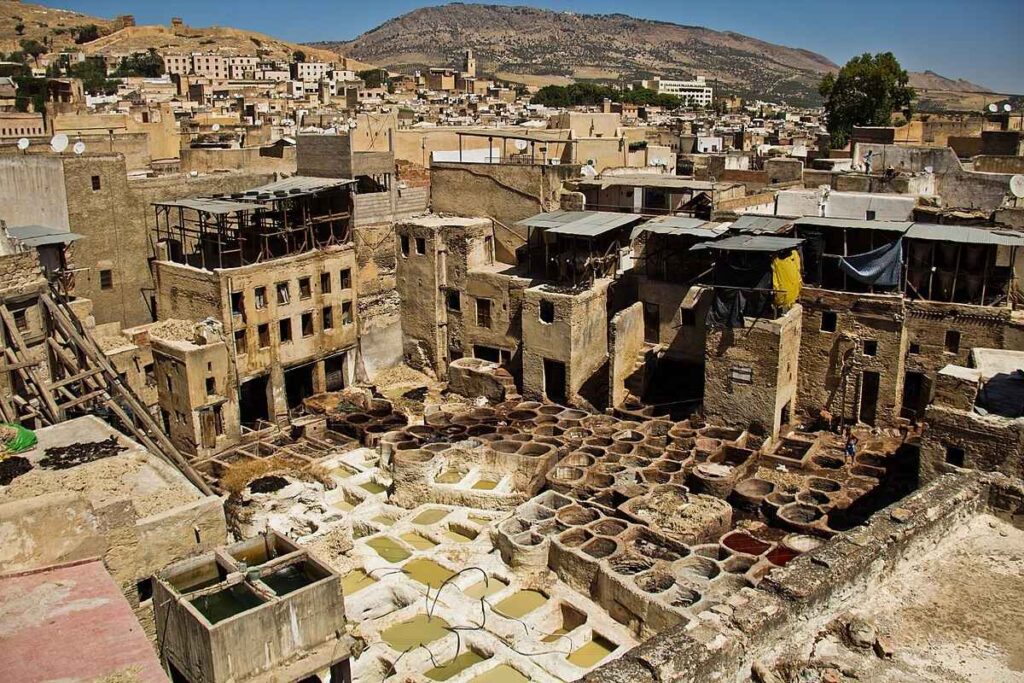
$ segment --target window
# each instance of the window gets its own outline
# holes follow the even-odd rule
[[[342,325],[348,325],[352,324],[353,320],[352,306],[352,302],[348,301],[342,303]]]
[[[246,354],[247,337],[245,329],[235,330],[234,336],[235,350],[236,354]]]
[[[424,255],[426,252],[425,238],[417,237],[415,240],[416,253],[419,255]]]
[[[696,325],[696,313],[693,308],[680,308],[680,326],[687,326],[691,327]]]
[[[101,178],[97,175],[93,175],[91,178],[91,185],[93,191],[99,191],[101,188]]]
[[[329,330],[334,328],[333,320],[333,308],[329,306],[322,308],[323,330]]]
[[[206,391],[207,395],[216,395],[216,379],[213,377],[207,377],[205,382],[206,386]]]
[[[331,278],[329,273],[322,273],[320,277],[320,288],[322,294],[326,294],[331,292]]]
[[[100,270],[100,284],[101,290],[109,290],[113,289],[113,279],[112,270]]]
[[[447,293],[447,306],[450,311],[461,311],[461,296],[459,291],[453,290],[449,290]]]
[[[944,342],[945,348],[945,352],[954,354],[959,353],[961,340],[961,335],[959,331],[955,330],[948,330],[945,334],[945,338]]]
[[[908,352],[910,354],[920,354],[920,344],[917,342],[910,342]]]
[[[876,356],[877,352],[878,344],[876,340],[864,340],[863,345],[863,356]]]
[[[290,318],[286,318],[279,321],[279,339],[282,344],[289,343],[292,341],[292,322]]]
[[[822,314],[820,330],[826,332],[835,332],[837,328],[837,313],[834,311],[823,311]]]
[[[539,318],[541,322],[548,324],[554,323],[554,304],[550,301],[542,299],[540,302],[539,311]]]
[[[243,292],[231,292],[231,309],[233,314],[242,314],[244,309]]]
[[[400,241],[401,251],[403,256],[409,256],[409,236],[405,235],[400,236]]]
[[[258,334],[259,348],[268,348],[270,345],[270,341],[269,324],[264,323],[258,326]]]
[[[171,394],[173,394],[173,381],[172,377],[169,373],[165,378],[165,380],[167,391]]]
[[[483,298],[476,299],[477,326],[489,329],[491,326],[491,300]]]
[[[753,369],[749,366],[732,366],[730,369],[730,379],[733,384],[752,384],[753,380]]]
[[[218,405],[213,408],[214,424],[215,434],[221,437],[224,433],[224,428],[222,410],[222,406]]]
[[[352,286],[351,273],[350,269],[343,269],[340,273],[340,285],[342,290],[350,289]]]
[[[946,463],[959,467],[963,467],[965,462],[965,452],[963,448],[952,446],[947,446],[945,458]]]
[[[876,219],[876,212],[873,210],[866,210],[866,220],[867,220],[871,221]]]
[[[28,330],[27,309],[19,309],[11,311],[14,319],[17,330],[23,332]]]
[[[263,309],[267,307],[266,291],[266,287],[258,287],[254,289],[254,293],[255,309]]]
[[[288,282],[282,282],[276,284],[277,303],[280,305],[285,305],[290,303],[290,288]]]
[[[143,372],[146,386],[151,387],[156,387],[155,372],[155,368],[153,363],[143,365]]]
[[[306,278],[299,278],[300,299],[309,299],[312,295],[310,278],[306,277]]]
[[[153,595],[153,590],[151,577],[147,577],[147,578],[137,582],[137,591],[139,602],[142,603],[152,599]]]
[[[313,316],[311,312],[306,312],[301,315],[301,333],[303,337],[311,337],[314,333]]]

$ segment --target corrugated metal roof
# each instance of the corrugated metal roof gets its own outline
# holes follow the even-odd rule
[[[271,199],[284,197],[277,193],[284,193],[288,196],[298,196],[314,194],[343,185],[354,184],[356,180],[340,178],[324,178],[305,176],[295,176],[253,188],[245,192],[246,199],[264,199],[264,195]]]
[[[771,233],[776,233],[782,228],[793,223],[793,219],[770,216],[746,215],[741,215],[730,225],[730,230],[734,232]]]
[[[802,226],[811,227],[841,228],[854,229],[871,229],[885,231],[905,233],[913,224],[912,222],[875,220],[867,220],[825,217],[805,217],[795,220],[794,225],[798,228]]]
[[[945,241],[969,244],[981,244],[1007,246],[1024,246],[1024,234],[1006,230],[995,230],[977,227],[921,223],[913,223],[906,235],[908,238],[937,241]]]
[[[545,229],[548,234],[559,234],[575,236],[594,237],[644,219],[643,215],[628,213],[581,211],[559,211],[538,214],[518,222],[517,225]]]
[[[700,219],[682,216],[668,216],[654,219],[634,228],[630,239],[634,239],[643,232],[648,232],[666,235],[684,235],[707,239],[714,239],[726,232],[728,228],[718,223],[711,222]]]
[[[264,208],[261,206],[253,203],[224,199],[194,197],[177,200],[154,202],[155,206],[184,208],[211,214],[222,215],[242,211],[250,211]]]
[[[598,187],[602,189],[615,186],[652,187],[671,189],[699,191],[711,191],[725,189],[736,185],[736,183],[713,183],[709,181],[700,181],[688,178],[666,174],[626,174],[620,175],[586,179],[577,181],[578,186],[589,187]]]
[[[737,234],[715,241],[701,243],[693,246],[690,250],[695,251],[705,249],[720,251],[748,251],[773,253],[790,250],[802,244],[804,240],[800,239],[767,235],[755,235]]]
[[[65,244],[82,239],[83,235],[52,227],[37,225],[7,227],[7,235],[24,246],[35,247],[56,244]]]

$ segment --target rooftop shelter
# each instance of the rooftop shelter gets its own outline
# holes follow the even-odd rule
[[[516,133],[488,130],[484,131],[457,131],[459,142],[457,162],[462,163],[480,163],[478,156],[464,152],[463,137],[487,139],[489,152],[484,163],[491,163],[545,165],[562,163],[571,164],[578,164],[576,151],[577,141],[554,135],[539,132],[529,133]],[[495,141],[500,142],[500,156],[494,157]]]
[[[612,277],[632,265],[628,255],[630,231],[644,220],[642,215],[611,212],[579,211],[558,211],[541,213],[518,222],[517,225],[526,228],[530,271],[543,275],[546,279],[577,285],[592,282],[595,278]]]

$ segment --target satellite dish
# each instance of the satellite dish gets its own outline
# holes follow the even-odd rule
[[[53,136],[50,143],[51,149],[55,152],[59,154],[63,152],[67,149],[69,142],[68,136],[64,134],[58,134]]]
[[[1005,103],[1003,106],[1003,111],[1008,112],[1012,111],[1012,107],[1009,103]]]
[[[927,173],[931,175],[934,171],[934,168],[931,166],[925,166],[923,170]]]
[[[212,130],[215,132],[219,131],[221,127],[220,124],[213,124],[212,126]]]
[[[73,152],[77,155],[83,154],[86,150],[86,146],[84,142],[79,141],[74,144],[73,148]]]
[[[1010,190],[1013,195],[1018,198],[1024,198],[1024,175],[1018,175],[1020,174],[1012,176],[1009,184]]]
[[[514,146],[517,150],[522,151],[526,150],[528,147],[527,141],[523,140],[515,140]]]
[[[17,148],[23,151],[28,149],[30,145],[30,141],[26,138],[22,137],[17,142]]]
[[[998,110],[998,106],[994,103],[988,105],[988,110],[992,113],[996,113]]]

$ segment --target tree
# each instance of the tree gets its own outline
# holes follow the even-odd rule
[[[75,44],[82,44],[94,41],[100,38],[99,28],[95,24],[91,24],[78,29],[75,39]]]
[[[292,54],[293,62],[299,63],[303,63],[307,61],[307,56],[305,52],[301,50],[297,50]]]
[[[125,57],[114,74],[120,77],[138,76],[150,78],[156,78],[162,76],[165,70],[164,62],[154,48],[150,48],[147,53],[136,53]]]
[[[20,22],[15,25],[14,29],[16,33],[16,35],[20,36],[24,35],[25,28],[25,24]]]
[[[851,59],[837,74],[827,73],[819,85],[819,92],[825,100],[825,114],[833,148],[844,148],[848,142],[854,126],[888,126],[893,112],[910,109],[916,92],[908,85],[910,78],[891,52],[874,55],[867,53]]]
[[[21,51],[30,56],[36,60],[39,56],[48,52],[48,48],[37,40],[33,39],[20,40]]]
[[[390,92],[391,87],[390,78],[386,69],[367,69],[369,70],[360,71],[356,74],[364,83],[366,88],[377,88],[383,86],[387,86]]]
[[[103,95],[109,95],[117,93],[118,81],[107,78],[106,70],[101,60],[93,59],[86,59],[85,61],[71,65],[69,69],[69,75],[82,81],[83,88],[88,94]]]

